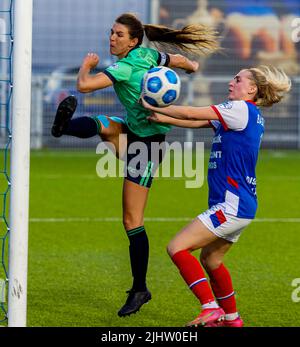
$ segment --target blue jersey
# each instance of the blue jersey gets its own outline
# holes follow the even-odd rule
[[[261,141],[264,131],[264,119],[256,105],[250,101],[229,101],[222,104],[212,106],[220,121],[211,121],[211,124],[215,130],[208,168],[209,202],[209,207],[220,203],[224,203],[226,207],[226,213],[242,218],[246,218],[250,219],[254,218],[257,208],[256,185],[256,175],[255,170]]]

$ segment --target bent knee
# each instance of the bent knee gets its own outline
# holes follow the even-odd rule
[[[223,259],[220,258],[213,254],[205,254],[203,251],[200,256],[200,261],[205,270],[210,271],[217,269],[222,264],[223,260]]]
[[[180,245],[181,244],[175,241],[177,240],[171,240],[167,246],[166,250],[167,250],[168,255],[172,258],[175,254],[183,250],[186,250]]]

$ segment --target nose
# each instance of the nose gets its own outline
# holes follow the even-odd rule
[[[110,36],[110,41],[114,41],[115,39],[115,35],[113,32]]]

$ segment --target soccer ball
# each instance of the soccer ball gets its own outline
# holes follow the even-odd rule
[[[151,69],[145,74],[142,83],[142,98],[147,102],[153,106],[159,107],[163,107],[167,106],[171,104],[177,100],[180,94],[180,88],[181,84],[180,79],[176,72],[169,68],[161,66],[159,66]]]

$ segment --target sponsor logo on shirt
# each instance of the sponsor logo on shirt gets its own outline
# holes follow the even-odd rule
[[[212,142],[213,144],[218,143],[222,143],[222,136],[220,135],[218,135],[214,137]]]
[[[250,188],[254,195],[256,195],[256,186],[257,184],[256,177],[252,177],[248,176],[246,177],[246,181],[250,186]]]
[[[233,103],[232,101],[228,101],[226,102],[225,102],[219,105],[220,108],[227,109],[231,109],[233,107]]]
[[[220,159],[222,156],[222,151],[212,151],[210,155],[210,159]]]
[[[217,163],[215,162],[209,162],[208,165],[208,169],[217,169]]]
[[[257,124],[259,124],[263,126],[264,127],[265,122],[263,117],[259,114],[257,114]]]
[[[109,67],[112,69],[119,69],[119,65],[116,63],[115,63]]]

